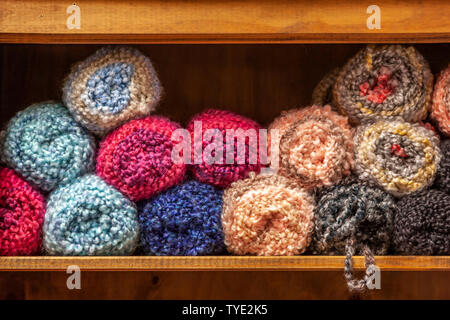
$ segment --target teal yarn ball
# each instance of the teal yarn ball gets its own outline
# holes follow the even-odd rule
[[[109,185],[96,175],[90,174],[79,178],[70,184],[60,187],[50,194],[47,204],[47,209],[44,221],[43,232],[44,236],[43,241],[45,251],[52,255],[75,255],[84,256],[129,255],[133,253],[138,243],[139,237],[139,224],[136,206],[118,191]]]
[[[66,108],[61,104],[54,102],[44,102],[32,105],[16,114],[8,123],[3,142],[3,155],[5,163],[29,181],[44,191],[51,191],[59,185],[68,183],[80,176],[93,171],[95,159],[95,139],[73,119]]]

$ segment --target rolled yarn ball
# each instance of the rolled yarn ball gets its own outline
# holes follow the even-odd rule
[[[431,116],[435,121],[437,123],[438,127],[443,134],[450,136],[450,66],[442,71],[436,81],[433,94],[433,100]]]
[[[178,124],[160,116],[151,116],[145,118],[131,121],[123,125],[107,135],[100,145],[97,160],[97,174],[132,200],[136,201],[148,198],[182,181],[186,170],[185,163],[181,162],[174,162],[172,158],[172,151],[174,144],[171,139],[174,131],[180,128]]]
[[[312,95],[312,105],[317,105],[321,106],[330,105],[333,103],[333,88],[337,78],[339,76],[340,70],[338,67],[324,76],[314,89]]]
[[[310,242],[313,229],[313,219],[315,203],[313,197],[293,180],[285,177],[272,174],[260,174],[250,173],[249,178],[234,182],[224,193],[224,201],[222,217],[222,223],[225,236],[225,243],[230,252],[240,255],[280,256],[285,255],[294,255],[303,253]]]
[[[175,255],[190,256],[219,254],[225,251],[221,222],[222,200],[222,191],[212,186],[191,180],[168,190],[143,203],[139,213],[139,219],[141,227],[141,245],[145,253],[153,255]]]
[[[115,189],[107,184],[100,177],[93,175],[86,175],[79,178],[70,184],[60,187],[50,194],[48,201],[43,230],[44,234],[44,246],[47,252],[52,255],[78,255],[83,256],[128,255],[133,253],[137,245],[139,237],[139,226],[136,208],[134,204]]]
[[[191,135],[191,145],[193,166],[191,166],[194,178],[201,182],[207,183],[219,187],[228,187],[232,182],[247,176],[249,172],[259,172],[261,167],[259,152],[259,130],[262,128],[254,121],[229,111],[211,109],[202,113],[195,115],[188,124],[187,128]],[[239,153],[238,139],[231,137],[232,132],[239,134],[239,132],[248,133],[255,139],[242,137],[245,139],[243,145],[246,152]],[[223,144],[222,154],[215,154],[215,151],[208,152],[208,147],[211,147],[213,142]],[[233,149],[229,163],[227,160],[226,143],[227,145],[227,132],[231,132],[229,143]],[[214,130],[223,140],[212,139],[204,134],[209,130]],[[218,157],[218,161],[207,161],[205,154],[213,154]],[[196,130],[196,123],[199,128]],[[196,162],[196,157],[200,160]]]
[[[335,83],[333,91],[333,103],[342,113],[347,115],[353,123],[357,124],[369,120],[375,120],[401,117],[407,121],[415,122],[426,118],[430,106],[433,82],[433,77],[428,64],[422,55],[412,46],[408,47],[399,45],[386,45],[378,46],[370,45],[357,53],[342,69]]]
[[[361,180],[374,182],[390,193],[398,197],[427,188],[432,184],[441,158],[441,153],[439,147],[439,139],[433,131],[421,125],[408,123],[401,120],[387,121],[382,120],[359,127],[355,139],[356,172]]]
[[[17,113],[8,123],[4,139],[4,158],[5,162],[28,181],[45,191],[50,191],[60,184],[65,184],[86,173],[93,171],[95,158],[95,139],[73,119],[65,107],[58,103],[48,102],[33,105]]]
[[[404,255],[450,255],[450,195],[438,190],[427,190],[419,193],[407,196],[401,199],[397,205],[398,207],[394,218],[393,245],[395,252]]]
[[[154,110],[162,95],[162,89],[157,75],[149,59],[136,49],[121,46],[117,47],[104,47],[85,60],[75,65],[66,79],[63,89],[63,100],[76,120],[86,128],[97,135],[104,135],[109,131],[130,120],[146,116]]]
[[[450,140],[446,140],[441,143],[440,147],[442,155],[439,168],[437,172],[435,181],[434,188],[439,190],[445,192],[450,195]]]
[[[346,255],[344,273],[349,291],[363,291],[366,287],[366,281],[372,276],[375,263],[373,255],[382,255],[386,254],[390,244],[390,240],[393,224],[393,216],[396,208],[394,198],[380,189],[359,183],[350,183],[334,186],[321,195],[316,206],[314,218],[315,222],[315,228],[312,245],[312,250],[315,254]],[[353,262],[352,258],[355,253],[365,255],[366,267],[366,274],[363,280],[356,280],[353,276]]]
[[[6,168],[0,168],[0,256],[30,255],[38,252],[41,244],[41,234],[45,211],[45,199],[41,194],[28,183],[17,175],[13,170]]]
[[[281,137],[279,144],[280,174],[295,178],[304,187],[309,189],[324,186],[330,186],[337,183],[344,177],[349,175],[354,165],[353,150],[353,131],[347,121],[346,117],[339,115],[331,110],[330,106],[312,106],[302,109],[295,109],[281,114],[269,127],[270,137],[273,130],[278,130],[279,137]]]

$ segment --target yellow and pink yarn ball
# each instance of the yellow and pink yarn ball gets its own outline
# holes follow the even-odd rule
[[[309,244],[311,239],[313,229],[314,203],[313,197],[293,180],[286,177],[273,174],[256,174],[252,171],[247,179],[235,181],[224,193],[223,200],[222,222],[223,230],[228,251],[240,255],[252,255],[269,256],[294,255],[303,253]]]
[[[279,171],[282,175],[293,177],[304,187],[309,189],[336,184],[344,177],[349,175],[354,165],[353,150],[353,130],[348,123],[347,118],[336,113],[328,105],[323,107],[319,106],[313,106],[302,109],[295,109],[283,113],[269,125],[269,131],[278,130],[279,142],[279,154],[280,166]]]

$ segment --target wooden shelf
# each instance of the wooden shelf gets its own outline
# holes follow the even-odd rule
[[[0,271],[65,271],[69,265],[77,265],[83,270],[96,271],[100,270],[109,271],[234,271],[341,271],[344,266],[344,256],[312,256],[278,257],[220,256],[194,257],[154,257],[144,256],[122,257],[41,257],[0,257]],[[450,271],[450,256],[377,256],[376,263],[383,271]],[[354,257],[355,269],[362,270],[364,266],[364,257]]]
[[[26,0],[22,1],[10,0],[1,0],[0,5],[0,42],[11,43],[345,43],[379,42],[391,43],[406,42],[427,43],[450,42],[450,2],[445,0],[382,0],[376,1],[381,13],[381,28],[369,30],[366,23],[369,15],[366,8],[372,3],[355,0],[342,1],[326,0],[309,1],[273,0],[253,0],[243,1],[213,0],[209,1],[153,0],[128,1],[86,0],[71,2],[59,0]],[[80,8],[80,29],[68,29],[66,22],[71,13],[66,10],[73,2]]]

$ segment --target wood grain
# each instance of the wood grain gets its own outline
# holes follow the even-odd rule
[[[366,25],[367,16],[366,9],[373,2],[354,0],[344,1],[322,0],[311,1],[273,0],[256,0],[242,1],[230,0],[198,1],[163,0],[131,1],[85,0],[73,2],[81,8],[81,28],[70,30],[66,27],[67,14],[66,9],[71,2],[59,0],[22,0],[3,0],[0,4],[0,42],[47,43],[144,43],[209,42],[213,43],[258,42],[294,42],[298,43],[351,42],[450,42],[450,2],[443,0],[422,1],[418,0],[380,0],[375,3],[381,8],[381,30],[369,30]]]
[[[344,256],[313,256],[279,257],[221,256],[191,257],[161,257],[135,256],[133,257],[0,257],[0,271],[18,270],[31,271],[66,270],[69,265],[77,265],[83,270],[129,271],[133,270],[172,271],[221,271],[244,270],[309,271],[338,271],[344,269]],[[434,257],[428,256],[377,256],[376,261],[377,266],[383,271],[450,271],[450,256],[438,256]],[[355,269],[364,270],[364,257],[354,257]]]

